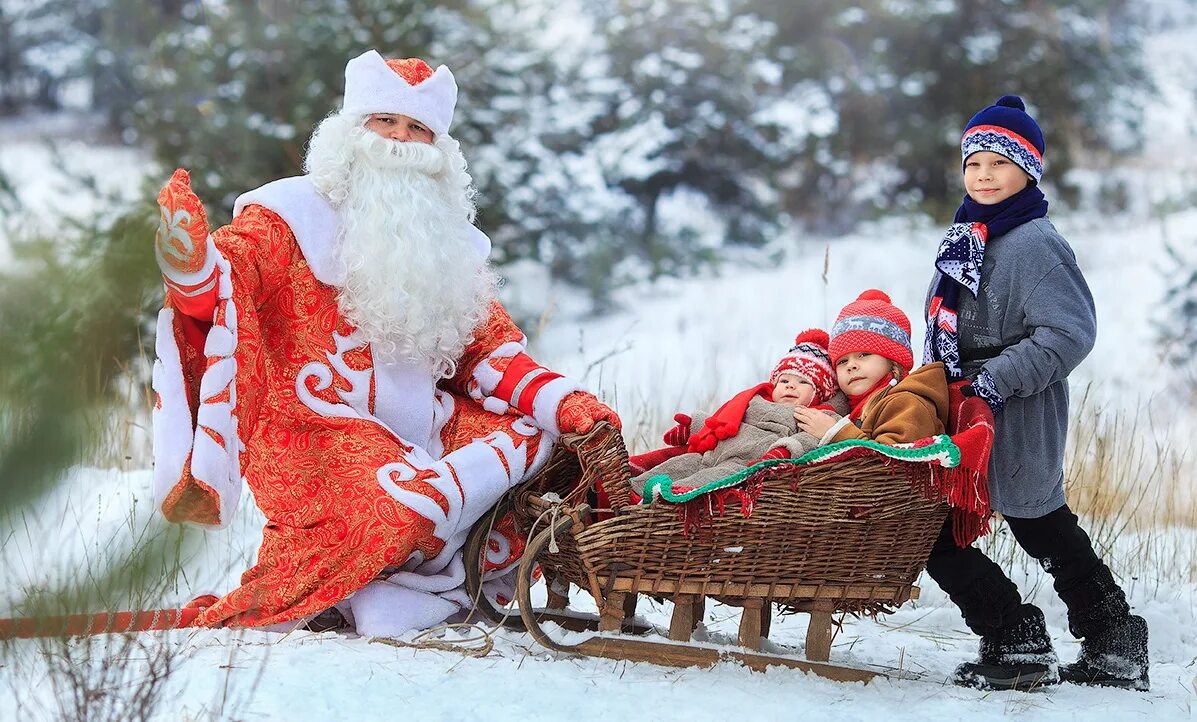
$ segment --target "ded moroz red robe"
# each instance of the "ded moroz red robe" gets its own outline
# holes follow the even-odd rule
[[[556,406],[577,384],[536,364],[524,352],[526,339],[497,301],[460,358],[455,377],[438,381],[421,363],[379,363],[337,309],[339,274],[333,257],[338,215],[304,176],[277,181],[239,197],[232,222],[209,235],[201,204],[189,188],[186,172],[178,171],[159,197],[162,215],[156,248],[168,291],[157,325],[154,435],[156,500],[167,519],[218,528],[230,523],[245,479],[267,521],[256,564],[242,575],[241,585],[208,608],[199,619],[205,625],[269,625],[300,620],[349,598],[349,610],[363,633],[380,634],[432,626],[467,606],[461,548],[469,529],[506,491],[542,466],[557,435]],[[524,544],[508,525],[493,532],[486,565],[496,577],[516,561]],[[471,227],[480,262],[489,253],[489,239]]]

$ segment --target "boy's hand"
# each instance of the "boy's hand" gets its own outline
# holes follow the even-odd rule
[[[990,408],[992,413],[997,416],[1004,407],[1005,401],[997,390],[995,382],[987,369],[982,369],[979,375],[973,380],[961,386],[960,390],[962,395],[966,397],[980,397]]]
[[[799,407],[794,410],[794,417],[800,430],[809,433],[818,438],[822,438],[836,422],[836,418],[826,412],[804,407]]]
[[[691,432],[692,418],[685,414],[679,413],[674,415],[674,420],[678,424],[664,433],[663,441],[670,446],[683,446],[688,442]]]

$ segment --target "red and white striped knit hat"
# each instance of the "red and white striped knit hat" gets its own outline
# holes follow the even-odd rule
[[[856,300],[846,306],[840,313],[830,333],[829,349],[832,365],[845,355],[858,352],[867,352],[880,355],[895,362],[907,373],[911,370],[913,363],[910,322],[905,313],[892,304],[890,297],[881,290],[870,289],[861,293]]]
[[[837,383],[828,352],[829,335],[821,329],[812,329],[801,332],[795,339],[795,345],[776,365],[770,376],[770,383],[776,384],[782,373],[797,373],[810,380],[815,389],[815,405],[826,401],[837,391]]]

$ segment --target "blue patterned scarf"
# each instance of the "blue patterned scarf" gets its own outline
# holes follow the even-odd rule
[[[942,361],[950,381],[963,378],[958,336],[957,315],[960,288],[967,289],[976,299],[981,285],[981,273],[987,239],[998,237],[1028,221],[1046,216],[1048,203],[1038,186],[1031,185],[996,205],[982,205],[966,195],[938,249],[935,265],[941,274],[929,305],[923,363]]]

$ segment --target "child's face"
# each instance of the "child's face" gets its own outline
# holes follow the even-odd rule
[[[863,394],[880,382],[882,378],[892,374],[893,363],[883,356],[866,352],[854,352],[841,357],[836,364],[836,369],[838,384],[845,394],[852,395],[858,395]]]
[[[1012,161],[1002,155],[989,151],[979,151],[966,158],[964,169],[964,180],[967,193],[976,202],[985,205],[997,204],[1024,189],[1030,181],[1030,176]]]
[[[783,373],[774,385],[772,396],[773,402],[793,407],[805,407],[810,405],[815,395],[815,389],[811,381],[799,374],[793,373]]]

